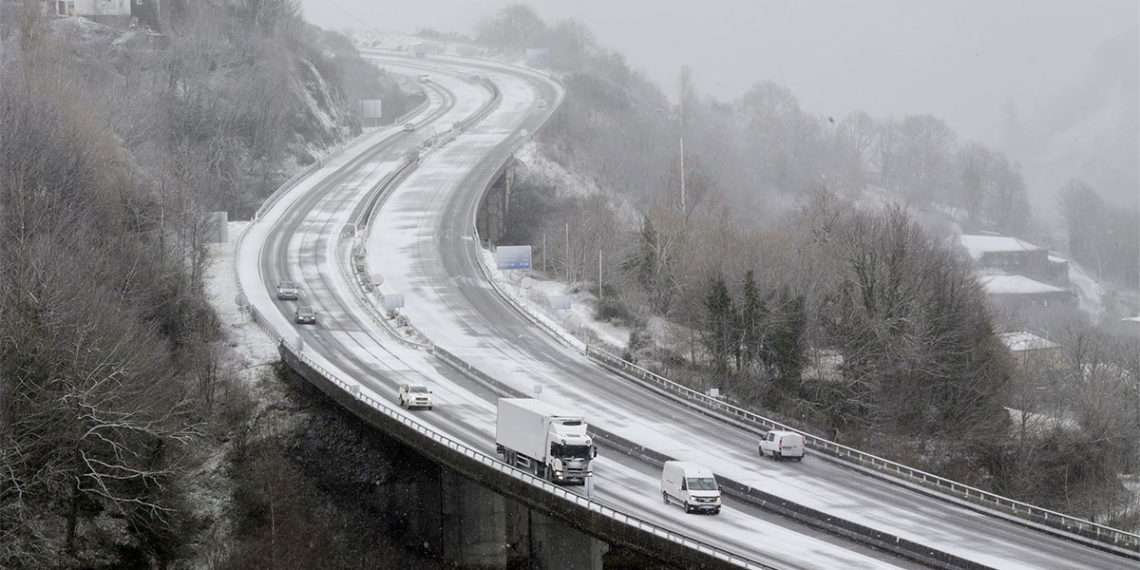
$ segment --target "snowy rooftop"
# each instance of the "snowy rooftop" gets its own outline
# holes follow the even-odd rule
[[[1015,332],[1002,333],[998,335],[1005,346],[1012,352],[1021,352],[1046,349],[1058,348],[1060,345],[1049,340],[1026,331],[1017,331]]]
[[[1042,249],[1034,245],[1014,237],[978,234],[962,234],[959,241],[967,250],[972,258],[976,260],[981,258],[985,253],[996,252],[1011,252],[1036,251]]]
[[[1135,317],[1131,317],[1122,319],[1123,321],[1134,322],[1140,323],[1140,315],[1139,315]]]
[[[1065,292],[1065,289],[1046,284],[1020,275],[1010,275],[999,274],[995,275],[980,275],[978,280],[988,294],[1037,294]]]

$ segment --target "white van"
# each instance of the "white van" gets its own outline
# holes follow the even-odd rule
[[[802,462],[805,452],[803,435],[793,432],[772,430],[760,441],[759,450],[760,456],[769,455],[776,460],[787,458]]]
[[[666,461],[663,468],[661,482],[662,497],[665,503],[680,502],[687,513],[704,511],[719,514],[721,507],[721,493],[712,471],[696,463],[681,461]]]

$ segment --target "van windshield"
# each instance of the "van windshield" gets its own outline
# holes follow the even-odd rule
[[[686,478],[688,490],[709,491],[714,491],[718,489],[714,478],[708,477],[710,478]]]

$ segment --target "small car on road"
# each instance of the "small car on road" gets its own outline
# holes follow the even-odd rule
[[[300,295],[300,287],[297,283],[290,281],[282,281],[277,284],[276,291],[277,300],[298,300]]]
[[[301,304],[297,306],[294,319],[296,324],[316,324],[316,313],[312,306],[307,304]]]
[[[413,132],[415,131],[417,127],[416,127],[415,123],[409,122],[403,124],[402,129],[405,132]]]
[[[417,408],[424,408],[431,410],[433,406],[432,392],[426,387],[421,385],[405,384],[401,384],[399,388],[398,400],[400,406],[408,409]]]

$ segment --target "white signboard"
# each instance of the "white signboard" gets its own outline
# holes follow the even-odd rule
[[[382,302],[383,308],[387,311],[392,311],[404,307],[404,298],[402,294],[388,294],[382,296]]]
[[[360,101],[361,113],[361,117],[364,119],[379,119],[383,117],[382,108],[382,101],[379,99],[365,99]]]
[[[495,251],[496,264],[499,269],[530,269],[532,266],[532,247],[528,245],[522,246],[498,246]]]

